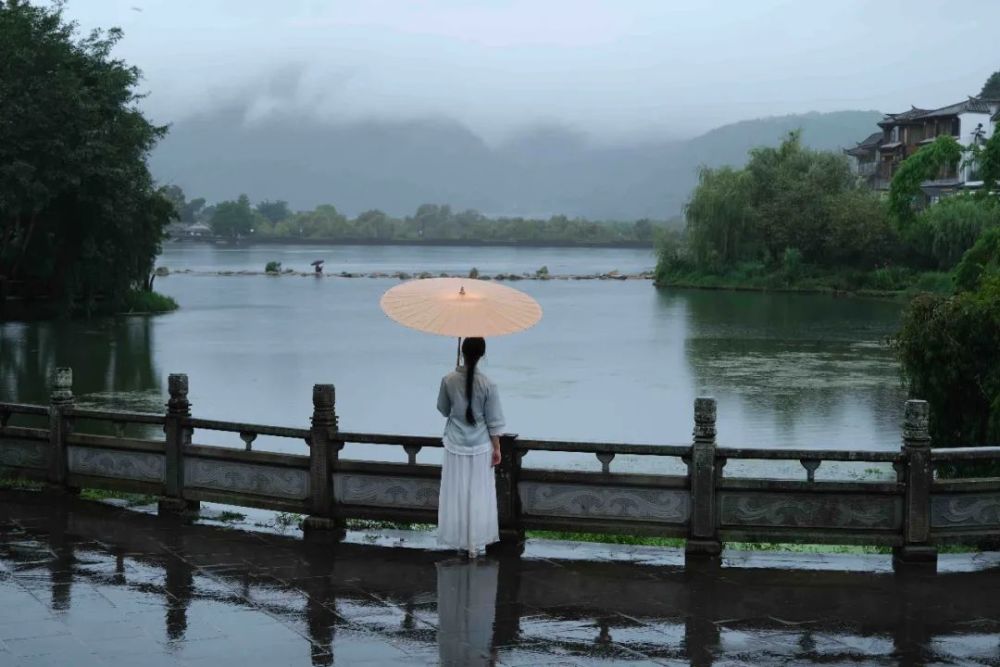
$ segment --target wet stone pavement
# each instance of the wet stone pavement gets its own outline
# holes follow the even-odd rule
[[[0,664],[4,667],[122,665],[240,665],[530,665],[655,664],[678,665],[1000,665],[1000,556],[943,556],[937,575],[919,571],[893,575],[887,557],[732,555],[719,564],[685,568],[675,550],[530,541],[524,556],[495,556],[470,564],[421,543],[427,536],[389,536],[353,535],[342,545],[314,544],[295,537],[190,524],[71,498],[28,492],[0,491]]]

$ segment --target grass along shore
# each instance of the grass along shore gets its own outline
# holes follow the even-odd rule
[[[781,269],[768,271],[762,263],[751,262],[738,265],[726,271],[714,272],[693,269],[657,268],[653,283],[658,287],[666,287],[742,291],[762,291],[843,294],[877,297],[900,297],[922,292],[949,293],[954,289],[951,274],[943,272],[923,272],[903,267],[886,267],[868,271],[848,269],[827,270],[816,267],[804,266],[794,273]]]

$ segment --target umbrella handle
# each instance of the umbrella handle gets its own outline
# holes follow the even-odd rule
[[[457,340],[458,342],[456,360],[456,368],[461,365],[461,348],[462,338],[458,336]]]

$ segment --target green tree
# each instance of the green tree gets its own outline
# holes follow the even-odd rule
[[[281,200],[263,200],[257,204],[256,209],[257,212],[272,223],[277,223],[288,218],[291,214],[287,201]]]
[[[895,342],[908,381],[911,395],[929,401],[932,436],[937,446],[1000,445],[1000,274],[993,270],[981,279],[974,290],[964,291],[949,297],[927,294],[916,297],[905,311],[901,330]]]
[[[362,213],[356,218],[356,224],[359,230],[366,230],[366,236],[384,241],[393,239],[393,222],[385,213],[379,210],[370,210]]]
[[[137,108],[140,72],[110,54],[122,34],[120,30],[96,31],[78,38],[75,24],[63,20],[60,3],[48,8],[12,0],[0,3],[0,275],[44,282],[73,309],[88,309],[101,296],[113,306],[123,303],[129,291],[147,287],[154,260],[159,251],[165,225],[175,213],[173,204],[153,183],[145,162],[149,152],[167,128],[152,125]]]
[[[210,226],[217,235],[233,239],[249,235],[254,226],[255,218],[251,208],[249,198],[242,193],[236,201],[225,201],[217,204],[210,220]]]
[[[923,198],[921,184],[925,181],[937,178],[943,170],[954,169],[962,159],[964,149],[952,135],[941,135],[931,143],[922,147],[902,162],[892,179],[889,192],[889,208],[898,229],[905,233],[915,220],[917,207]]]
[[[979,96],[983,98],[992,99],[1000,99],[1000,71],[996,71],[990,75],[984,84]]]
[[[189,223],[195,223],[199,218],[199,216],[204,214],[204,208],[206,203],[206,199],[200,197],[187,201],[184,205],[180,213],[180,218],[182,222]]]
[[[182,219],[183,212],[186,205],[186,199],[185,194],[181,187],[176,185],[170,185],[162,188],[162,193],[167,200],[171,203],[178,219]]]
[[[699,181],[685,209],[688,228],[688,237],[695,262],[706,268],[716,268],[758,254],[757,240],[751,232],[751,223],[753,212],[750,207],[749,179],[745,171],[727,167],[716,169],[702,168],[699,172]]]
[[[640,219],[633,224],[633,234],[636,241],[649,242],[653,240],[655,231],[653,223],[648,219]]]
[[[799,264],[848,265],[870,268],[885,256],[892,237],[883,208],[874,194],[858,186],[845,158],[834,153],[808,150],[803,147],[798,133],[792,132],[779,146],[754,149],[745,168],[702,168],[699,173],[699,181],[685,209],[690,257],[701,271],[723,272],[741,263],[755,263],[780,269],[787,248],[800,252]]]
[[[995,227],[985,232],[965,254],[955,269],[954,276],[957,291],[970,291],[978,289],[982,284],[984,277],[1000,272],[1000,228]]]
[[[936,269],[949,270],[956,266],[968,250],[973,247],[984,230],[1000,226],[1000,205],[991,198],[985,199],[970,195],[957,195],[945,198],[920,212],[916,218],[910,238],[920,254],[933,258]]]
[[[979,192],[980,197],[991,195],[997,191],[997,184],[1000,179],[1000,122],[995,126],[992,134],[982,147],[975,147],[974,159],[980,176],[983,181],[983,186]]]

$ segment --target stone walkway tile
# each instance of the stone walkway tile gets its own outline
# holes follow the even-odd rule
[[[152,645],[155,641],[146,629],[128,620],[124,620],[85,622],[74,622],[69,625],[72,635],[84,641],[93,643],[98,646],[105,643],[115,643],[128,639],[144,640]]]
[[[85,643],[67,633],[63,635],[46,636],[22,639],[14,639],[4,640],[5,647],[16,657],[20,658],[44,655],[52,655],[54,664],[63,656],[82,655],[91,654],[90,650]]]
[[[32,639],[42,637],[50,637],[70,634],[70,628],[62,621],[52,618],[45,619],[7,622],[0,623],[0,640]]]
[[[109,667],[189,667],[192,663],[177,656],[161,653],[125,654],[107,653],[99,652],[96,657]],[[244,662],[243,667],[252,667]],[[54,667],[52,664],[45,667]]]
[[[366,660],[398,660],[406,657],[404,651],[389,641],[374,633],[352,632],[338,632],[334,638],[332,649],[337,661],[343,664],[351,664],[355,661]]]
[[[556,656],[544,651],[518,647],[514,648],[502,647],[497,651],[497,663],[509,667],[533,667],[538,666],[579,667],[584,664],[568,656]]]
[[[118,667],[114,663],[110,663],[95,654],[76,654],[70,656],[62,655],[58,656],[46,655],[17,658],[10,667],[53,667],[65,665],[75,667]]]

